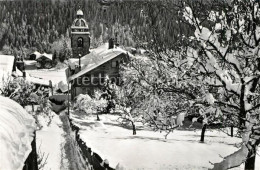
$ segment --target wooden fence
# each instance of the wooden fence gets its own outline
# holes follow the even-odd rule
[[[97,153],[93,152],[91,148],[87,146],[85,142],[81,139],[79,133],[78,135],[79,129],[79,127],[78,127],[73,124],[71,119],[69,119],[70,125],[73,131],[75,131],[76,135],[76,140],[81,151],[82,155],[85,160],[86,158],[88,162],[94,170],[114,170],[114,168],[112,168],[109,166],[109,162],[107,160],[103,160]]]

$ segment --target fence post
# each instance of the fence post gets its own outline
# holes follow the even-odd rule
[[[54,94],[53,89],[52,82],[53,81],[49,80],[49,85],[51,89],[51,93],[53,97],[53,92]]]

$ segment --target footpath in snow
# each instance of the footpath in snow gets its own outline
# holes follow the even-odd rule
[[[242,141],[241,139],[233,137],[232,138],[221,132],[215,130],[206,132],[205,143],[201,143],[199,142],[201,130],[193,131],[184,131],[176,130],[165,139],[163,133],[155,132],[148,130],[137,130],[137,135],[133,136],[131,129],[122,127],[117,121],[118,116],[114,115],[100,115],[101,121],[97,123],[95,115],[89,116],[72,113],[71,116],[75,125],[77,125],[80,129],[79,133],[82,140],[85,141],[87,146],[102,157],[102,159],[107,159],[110,166],[115,168],[118,164],[126,169],[158,169],[162,170],[167,169],[193,170],[202,169],[208,169],[213,167],[211,163],[221,162],[222,158],[234,152],[238,149],[234,146]],[[242,166],[234,169],[243,169]],[[256,163],[258,170],[260,164]],[[256,161],[259,162],[259,156]]]
[[[80,155],[77,147],[75,139],[73,135],[75,135],[71,131],[67,117],[63,114],[59,115],[61,116],[55,115],[49,127],[45,127],[39,131],[37,131],[36,142],[38,153],[40,152],[40,156],[44,154],[43,161],[46,159],[46,163],[43,168],[45,170],[79,170],[86,169],[85,164]]]
[[[62,151],[62,145],[65,141],[65,139],[63,136],[64,132],[62,128],[62,123],[58,115],[55,115],[49,127],[44,127],[39,131],[37,131],[36,142],[38,155],[40,152],[40,156],[43,156],[44,153],[43,161],[44,160],[46,159],[46,164],[44,165],[44,169],[51,170],[61,169]]]

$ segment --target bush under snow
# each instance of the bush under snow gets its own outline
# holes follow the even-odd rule
[[[74,109],[77,111],[88,114],[93,114],[103,110],[107,107],[107,100],[100,98],[102,99],[95,98],[97,97],[93,98],[92,99],[89,95],[85,94],[87,95],[80,94],[77,98],[75,103],[74,105]]]
[[[34,118],[25,111],[19,104],[12,100],[8,98],[0,96],[0,147],[0,169],[11,170],[22,169],[25,161],[31,151],[31,143],[33,139],[33,133],[36,127]]]

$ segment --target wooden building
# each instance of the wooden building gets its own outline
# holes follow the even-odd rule
[[[72,99],[80,94],[86,94],[93,95],[95,90],[101,88],[104,84],[105,80],[108,79],[113,83],[120,84],[119,65],[123,62],[127,62],[129,58],[128,52],[124,50],[117,46],[114,46],[115,41],[111,38],[109,42],[97,48],[90,51],[89,49],[90,45],[90,41],[89,32],[88,26],[86,22],[83,18],[83,13],[80,9],[77,12],[77,17],[74,21],[71,28],[71,41],[72,41],[71,45],[73,52],[73,58],[69,59],[69,67],[66,71],[67,79],[68,82],[71,86],[71,95]]]
[[[48,54],[44,53],[42,54],[38,56],[37,55],[36,61],[37,61],[36,65],[38,69],[42,68],[49,69],[53,67],[52,56],[53,58],[52,54]]]
[[[36,60],[36,58],[39,58],[42,54],[40,52],[36,51],[32,53],[29,55],[29,60]]]
[[[71,93],[72,99],[80,94],[86,94],[93,95],[95,90],[101,88],[104,84],[105,80],[109,79],[113,83],[120,84],[119,66],[122,62],[126,62],[129,60],[129,56],[128,52],[118,47],[110,49],[108,48],[108,44],[105,44],[92,51],[91,53],[84,56],[80,59],[80,65],[78,59],[74,60],[70,60],[69,68],[67,69],[68,81],[71,85]]]

